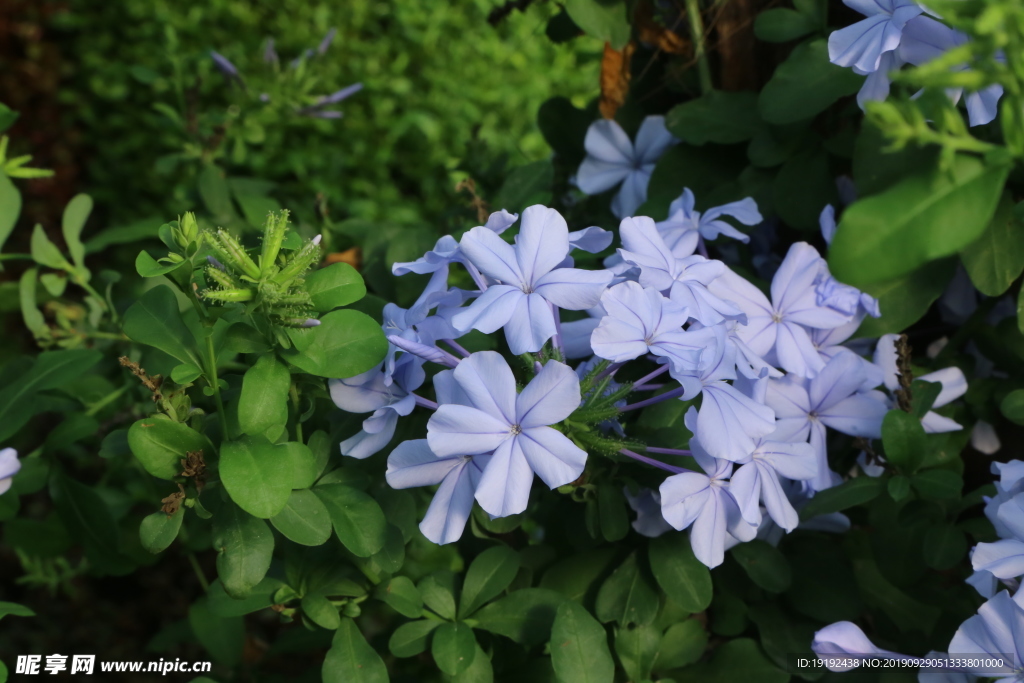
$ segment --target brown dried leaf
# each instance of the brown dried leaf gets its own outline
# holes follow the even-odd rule
[[[614,50],[609,43],[605,44],[601,64],[600,83],[601,95],[599,106],[602,116],[607,119],[613,119],[617,111],[625,102],[629,91],[630,71],[630,60],[635,49],[635,43],[631,41],[620,51]]]
[[[634,25],[638,32],[640,41],[653,45],[658,49],[669,54],[689,54],[691,50],[689,41],[655,21],[653,15],[653,8],[649,2],[640,2],[634,16]]]
[[[327,254],[324,261],[324,265],[329,265],[341,262],[346,263],[358,270],[361,268],[362,262],[361,248],[357,247],[353,247],[345,251],[332,253]]]

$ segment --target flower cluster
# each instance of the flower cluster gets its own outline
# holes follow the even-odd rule
[[[862,108],[866,102],[883,100],[888,96],[891,84],[890,74],[907,64],[920,66],[967,42],[967,36],[926,15],[927,9],[913,0],[844,0],[844,4],[865,15],[865,19],[831,34],[828,43],[830,60],[837,65],[852,68],[857,74],[868,75],[856,99]],[[990,123],[996,116],[998,102],[1003,92],[1002,86],[996,84],[967,95],[965,101],[971,126]],[[963,95],[963,88],[954,88],[946,91],[955,103]]]
[[[364,459],[387,446],[399,420],[419,406],[431,411],[426,438],[402,442],[388,457],[387,481],[395,488],[440,485],[421,527],[427,538],[443,544],[459,539],[475,501],[493,518],[525,511],[535,473],[551,489],[573,483],[583,475],[590,455],[637,461],[670,473],[657,490],[626,491],[638,518],[633,527],[647,535],[688,528],[695,555],[709,567],[721,564],[726,547],[758,536],[772,541],[798,526],[797,506],[842,480],[829,466],[825,435],[829,429],[857,437],[880,438],[882,419],[894,401],[883,389],[896,387],[888,371],[891,339],[883,339],[875,362],[844,345],[867,315],[879,316],[877,301],[831,277],[824,259],[807,242],[794,244],[773,277],[767,294],[722,261],[708,257],[707,242],[721,235],[747,239],[726,217],[748,226],[762,222],[752,198],[697,213],[693,194],[686,190],[662,223],[643,216],[625,217],[619,226],[620,247],[596,271],[575,268],[574,249],[597,254],[611,246],[614,234],[594,227],[572,233],[558,211],[538,205],[524,210],[518,235],[511,243],[501,236],[520,218],[503,210],[457,240],[446,235],[419,261],[394,264],[394,273],[433,273],[424,292],[409,310],[388,304],[383,327],[392,346],[385,363],[358,377],[330,382],[332,398],[346,412],[372,412],[359,433],[341,444],[342,454]],[[631,433],[635,412],[671,399],[685,401],[689,443],[644,444]],[[492,350],[470,353],[457,340],[475,330],[489,335],[502,329],[509,350],[524,361],[521,390],[506,358]],[[459,264],[478,286],[471,292],[448,286],[449,270]],[[426,362],[443,366],[433,377],[434,399],[416,393],[427,383]],[[937,415],[925,421],[935,430],[960,427]],[[844,518],[813,520],[820,528],[843,528]]]
[[[991,522],[1001,540],[990,543],[979,543],[970,551],[974,572],[966,581],[988,600],[958,628],[949,645],[949,660],[940,679],[936,673],[923,671],[919,674],[920,683],[969,683],[980,677],[1009,682],[1024,680],[1024,592],[1019,590],[1021,578],[1024,574],[1024,462],[1016,460],[1006,463],[992,463],[992,473],[997,475],[995,496],[986,498],[985,514]],[[849,662],[855,658],[884,657],[910,659],[915,658],[880,649],[873,644],[858,626],[850,622],[836,622],[815,633],[812,649],[825,660],[842,654]],[[1002,669],[996,670],[979,660],[979,667],[971,667],[972,656],[1008,660]],[[943,658],[944,653],[930,653],[928,658]],[[832,668],[843,672],[849,668]]]

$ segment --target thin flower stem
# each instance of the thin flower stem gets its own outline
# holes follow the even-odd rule
[[[594,382],[596,383],[613,374],[620,368],[624,365],[624,362],[619,362],[617,363],[613,363],[607,367],[600,373],[594,378]]]
[[[187,557],[192,568],[198,580],[204,591],[209,591],[210,585],[206,577],[195,556],[192,552],[188,552]]]
[[[650,380],[664,373],[669,370],[669,364],[664,364],[654,371],[635,381],[634,384],[634,388],[637,388],[645,384]]]
[[[704,26],[701,14],[699,0],[685,0],[686,12],[691,31],[691,35],[694,46],[694,55],[697,65],[700,85],[702,93],[708,93],[713,90],[713,86],[710,69],[706,55],[704,41]]]
[[[560,355],[561,359],[565,359],[565,355],[563,343],[560,316],[560,312],[557,306],[550,302],[548,302],[555,324],[555,334],[552,340],[553,345]]]
[[[85,414],[91,417],[96,415],[105,407],[125,393],[129,389],[129,385],[125,385],[109,393],[93,404],[89,407]]]
[[[471,355],[469,351],[460,345],[455,341],[451,339],[444,339],[440,341],[442,341],[464,357],[468,357]]]
[[[620,413],[641,408],[678,397],[685,393],[685,387],[680,387],[663,394],[635,403],[626,405],[619,409]]]
[[[208,374],[207,378],[211,385],[223,433],[223,439],[227,440],[229,436],[228,424],[219,385],[219,381],[217,371],[217,361],[213,341],[212,334],[206,335],[206,346],[208,366]]]
[[[433,410],[437,410],[439,405],[435,402],[418,395],[414,393],[410,394],[413,396],[417,405]]]
[[[691,450],[676,449],[656,447],[651,447],[649,446],[645,449],[649,452],[658,454],[682,456],[692,456],[693,455]]]
[[[688,469],[676,467],[634,452],[628,449],[622,448],[619,453],[638,461],[663,470],[676,474],[689,471]]]
[[[652,391],[657,390],[662,388],[667,385],[664,383],[653,383],[655,384],[635,385],[633,387],[633,391]]]

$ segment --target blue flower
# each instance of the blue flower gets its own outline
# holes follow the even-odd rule
[[[453,262],[464,262],[458,241],[450,235],[445,235],[438,240],[433,249],[429,251],[422,257],[413,262],[397,262],[393,264],[392,269],[393,274],[398,276],[410,273],[422,274],[435,272]],[[510,213],[504,210],[490,214],[484,227],[498,234],[503,232],[517,221],[520,215]]]
[[[570,367],[551,360],[517,396],[515,379],[508,365],[499,353],[484,351],[473,354],[459,363],[451,373],[451,380],[455,386],[449,395],[453,402],[443,402],[429,420],[427,440],[431,450],[439,457],[494,454],[479,480],[475,497],[485,511],[495,516],[506,516],[522,512],[526,508],[534,472],[552,489],[567,484],[579,477],[585,466],[587,454],[561,433],[549,426],[565,420],[579,405],[581,400],[579,379]],[[444,399],[438,391],[439,404]]]
[[[235,79],[241,81],[241,76],[237,68],[232,62],[218,52],[211,50],[210,55],[213,60],[216,67],[226,76],[231,79]]]
[[[661,292],[667,292],[669,297],[686,309],[690,317],[705,325],[716,325],[728,318],[743,317],[743,311],[709,291],[708,285],[728,270],[722,262],[695,255],[677,258],[668,246],[651,218],[645,217],[624,218],[619,226],[623,247],[618,251],[625,262],[640,268],[639,284]]]
[[[850,663],[847,667],[842,664],[855,658],[864,659],[875,657],[890,658],[902,658],[906,656],[878,648],[872,643],[858,626],[848,621],[840,621],[829,625],[816,632],[810,648],[825,662],[837,662],[827,667],[832,671],[843,672],[857,668],[857,664]]]
[[[899,47],[904,27],[908,21],[921,14],[925,10],[913,0],[844,0],[844,4],[866,16],[867,18],[843,29],[833,32],[829,37],[828,45],[830,61],[841,66],[853,67],[866,75],[879,69],[882,55]]]
[[[371,370],[351,378],[329,380],[329,387],[332,400],[342,410],[352,413],[373,412],[371,416],[364,421],[360,432],[340,444],[342,455],[364,459],[380,451],[389,443],[394,434],[399,416],[408,416],[415,406],[415,398],[411,393],[415,388],[404,388],[398,383],[387,383],[379,365]]]
[[[833,477],[827,461],[826,426],[849,435],[880,439],[882,421],[888,408],[884,400],[877,392],[859,393],[865,381],[865,371],[854,353],[836,355],[814,378],[808,380],[790,375],[782,379],[769,380],[766,402],[775,412],[777,429],[771,438],[783,441],[810,441],[818,462],[818,473],[811,482],[812,488],[819,491],[833,486]]]
[[[584,310],[595,306],[612,278],[612,273],[561,267],[570,249],[567,225],[563,217],[553,209],[537,205],[524,210],[521,229],[513,247],[485,227],[476,227],[464,236],[460,245],[464,257],[482,273],[500,283],[488,287],[475,302],[452,318],[453,325],[460,330],[476,329],[490,334],[503,326],[512,354],[538,351],[557,331],[556,307],[571,310]]]
[[[948,650],[958,656],[982,655],[1001,659],[1010,658],[1006,669],[998,673],[991,670],[966,670],[970,673],[1010,683],[1018,683],[1024,680],[1024,611],[1015,598],[1011,598],[1007,591],[1002,591],[979,607],[978,614],[965,621],[953,636]],[[1017,592],[1017,596],[1024,598],[1024,593]]]
[[[637,513],[637,518],[630,524],[638,533],[646,537],[653,538],[658,537],[673,528],[662,516],[660,493],[647,488],[640,488],[635,495],[630,492],[628,487],[624,487],[623,493],[631,509]]]
[[[780,476],[793,480],[810,480],[816,476],[818,467],[813,448],[807,443],[772,441],[761,439],[750,456],[750,462],[742,465],[733,473],[730,484],[730,491],[738,503],[744,519],[751,524],[760,525],[762,517],[760,504],[762,500],[768,514],[777,525],[788,532],[796,528],[799,523],[799,516],[784,490]]]
[[[940,383],[941,389],[931,408],[940,408],[963,396],[967,390],[967,381],[961,369],[954,366],[920,376],[914,379],[923,381]],[[884,383],[887,389],[893,392],[899,388],[897,363],[898,355],[894,344],[899,335],[887,334],[879,339],[874,356],[875,365],[881,369]],[[961,430],[962,426],[951,419],[929,410],[921,420],[922,425],[927,433],[941,433]]]
[[[474,495],[484,470],[491,459],[491,455],[453,455],[439,458],[430,449],[426,439],[404,441],[389,455],[386,476],[387,482],[392,488],[399,489],[440,484],[419,527],[425,537],[438,545],[459,541],[472,510]]]
[[[661,485],[659,491],[664,519],[675,529],[682,530],[692,526],[690,533],[691,546],[697,559],[710,568],[714,568],[722,563],[727,540],[750,541],[756,536],[756,528],[743,520],[737,503],[730,492],[728,479],[732,469],[731,462],[710,457],[700,451],[699,444],[692,438],[690,444],[698,463],[705,473],[685,472],[670,476]]]
[[[709,289],[718,296],[733,303],[746,314],[747,325],[736,328],[737,336],[757,355],[774,361],[769,355],[774,350],[779,365],[786,371],[810,378],[825,365],[810,338],[807,328],[830,329],[850,322],[852,316],[831,308],[818,305],[816,288],[824,263],[817,251],[807,243],[801,242],[793,245],[774,276],[771,286],[771,301],[753,284],[729,270],[709,285]]]
[[[623,362],[650,353],[674,363],[679,367],[696,368],[702,350],[714,336],[710,329],[690,333],[682,329],[689,316],[687,310],[652,288],[644,288],[634,282],[624,282],[606,290],[600,301],[608,314],[602,318],[591,338],[591,345],[596,356],[615,362]]]
[[[634,145],[616,121],[603,119],[593,122],[588,129],[584,143],[587,154],[577,173],[576,183],[583,192],[592,196],[622,184],[612,203],[612,211],[619,219],[631,215],[646,200],[647,188],[657,160],[668,147],[679,141],[666,130],[663,116],[647,116],[641,125]]]
[[[10,488],[12,484],[14,475],[16,475],[21,468],[21,464],[16,450],[12,448],[5,448],[0,451],[0,495],[6,493]]]
[[[723,234],[746,244],[751,238],[723,220],[721,216],[731,216],[744,225],[753,226],[762,222],[763,218],[759,212],[755,201],[749,197],[739,201],[712,208],[703,213],[695,211],[695,196],[689,188],[684,188],[683,194],[670,205],[668,219],[656,224],[666,242],[677,256],[682,257],[693,253],[698,234],[706,240],[713,240]],[[691,241],[694,246],[690,248],[687,253],[680,253]]]

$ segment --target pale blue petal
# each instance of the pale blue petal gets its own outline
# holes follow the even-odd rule
[[[614,233],[596,226],[592,226],[585,229],[569,233],[569,242],[572,249],[579,249],[591,253],[599,253],[610,246],[614,237]]]
[[[789,321],[776,325],[776,333],[775,352],[781,367],[788,372],[804,377],[815,377],[826,365],[813,344],[805,328]]]
[[[419,527],[425,537],[435,543],[441,545],[458,541],[461,537],[472,510],[474,499],[474,485],[469,472],[474,463],[462,459],[459,465],[451,470],[445,478],[436,492]]]
[[[517,439],[527,461],[534,472],[552,489],[571,483],[580,477],[584,470],[587,458],[587,453],[574,444],[569,438],[554,429],[545,426],[526,429]]]
[[[663,116],[647,116],[642,123],[637,133],[635,147],[635,158],[642,164],[654,164],[668,148],[679,141],[666,128]]]
[[[738,468],[733,474],[729,483],[729,492],[736,501],[743,519],[752,524],[756,525],[761,522],[762,516],[760,509],[761,474],[756,463],[752,462]]]
[[[704,386],[703,399],[697,420],[697,435],[706,451],[714,457],[735,462],[746,459],[756,448],[754,439],[767,436],[775,430],[775,414],[771,408],[753,401],[724,382],[716,382]]]
[[[634,150],[632,142],[618,123],[613,120],[601,119],[592,123],[588,128],[584,142],[584,146],[589,156],[605,162],[631,166],[634,158]]]
[[[595,306],[599,303],[602,294],[613,279],[613,274],[605,270],[587,270],[571,268],[557,268],[548,273],[535,282],[534,291],[556,306],[566,310],[586,310]]]
[[[459,385],[470,405],[488,414],[507,425],[515,424],[516,383],[515,378],[505,359],[498,353],[493,351],[480,351],[462,360],[453,371],[453,378]]]
[[[514,310],[505,328],[505,335],[511,352],[515,355],[539,351],[547,340],[556,334],[554,315],[548,302],[538,292],[520,297]]]
[[[621,218],[634,215],[635,211],[646,201],[647,189],[651,176],[650,172],[641,169],[632,171],[626,176],[620,189],[613,199],[611,210],[616,217]]]
[[[387,483],[394,489],[401,489],[439,484],[454,468],[463,466],[467,459],[462,456],[439,458],[430,450],[426,439],[404,441],[395,448],[388,457],[386,476]]]
[[[852,354],[840,354],[833,358],[808,385],[808,392],[812,409],[820,413],[826,411],[832,406],[858,391],[864,381],[864,374],[862,365],[857,357]]]
[[[494,285],[489,288],[467,308],[461,310],[452,317],[451,322],[456,329],[465,332],[474,329],[489,334],[506,325],[514,313],[519,301],[527,296],[519,288],[509,285]]]
[[[714,568],[721,564],[724,559],[725,542],[728,522],[723,499],[727,494],[722,490],[711,489],[706,503],[702,507],[690,530],[691,546],[697,559],[710,568]]]
[[[524,284],[532,286],[542,277],[558,265],[569,252],[568,228],[565,220],[558,211],[537,204],[524,210],[520,230],[516,240],[515,253]]]
[[[519,217],[519,214],[511,213],[504,209],[489,214],[488,219],[483,227],[496,233],[500,234],[513,225]]]
[[[622,182],[632,171],[632,166],[624,162],[607,162],[589,156],[581,163],[576,176],[576,183],[580,190],[589,195],[598,194],[614,187]]]
[[[500,445],[494,453],[478,484],[475,496],[477,501],[486,512],[496,517],[503,517],[523,512],[527,506],[533,479],[533,473],[518,443],[518,439],[509,439]]]
[[[882,421],[888,410],[888,405],[868,394],[856,394],[840,401],[817,414],[821,422],[831,428],[848,435],[871,438],[880,438]]]
[[[483,273],[503,283],[519,286],[525,284],[525,276],[520,267],[515,248],[506,242],[494,232],[482,226],[478,226],[466,233],[459,244],[464,256]]]
[[[561,323],[561,333],[563,346],[566,358],[573,359],[589,357],[594,354],[591,344],[591,337],[594,331],[600,323],[601,319],[597,318],[586,318],[578,321],[565,322]]]
[[[560,362],[549,360],[537,375],[533,378],[516,399],[515,408],[515,423],[520,425],[524,430],[558,423],[568,417],[580,404],[581,398],[579,378],[572,368]]]
[[[385,377],[379,365],[372,369],[354,377],[343,379],[331,379],[328,383],[332,399],[339,408],[347,412],[354,413],[372,412],[391,403],[406,393],[400,389],[385,384]]]
[[[670,476],[662,482],[659,489],[663,517],[675,529],[682,530],[692,524],[710,493],[710,481],[707,476],[693,472],[685,472]],[[696,500],[694,505],[687,502]]]
[[[1003,93],[1002,85],[996,84],[984,89],[967,95],[965,101],[971,126],[984,125],[994,120],[998,113],[998,102]]]
[[[342,455],[359,459],[365,459],[385,448],[392,438],[396,429],[399,415],[393,410],[384,408],[374,413],[372,417],[364,421],[362,430],[352,437],[341,442],[340,449]]]
[[[439,406],[427,423],[427,439],[431,450],[440,457],[488,453],[510,438],[510,425],[501,421],[482,411],[472,407],[453,404]]]

